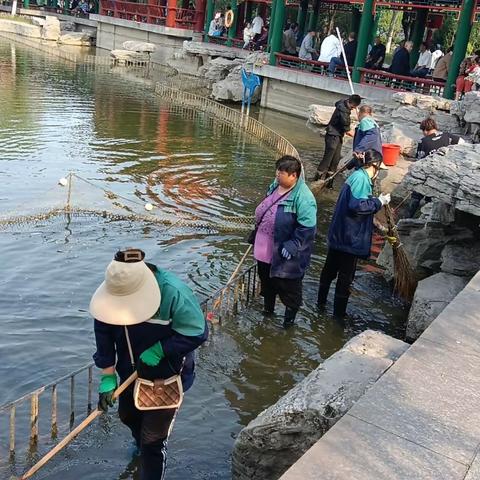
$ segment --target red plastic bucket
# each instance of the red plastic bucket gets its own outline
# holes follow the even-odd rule
[[[395,166],[398,160],[401,148],[400,145],[394,144],[383,144],[382,147],[383,159],[383,163],[387,166]]]

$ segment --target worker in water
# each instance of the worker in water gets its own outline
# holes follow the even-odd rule
[[[285,306],[284,321],[284,329],[294,325],[296,315],[302,303],[302,280],[309,265],[315,237],[317,218],[317,206],[315,198],[302,177],[302,165],[297,158],[286,155],[276,161],[276,179],[270,186],[266,196],[257,207],[255,213],[257,227],[254,238],[250,239],[254,245],[254,257],[258,263],[258,272],[261,284],[261,294],[264,298],[264,314],[273,315],[277,295]]]
[[[318,294],[317,304],[319,308],[324,308],[332,281],[337,279],[334,300],[334,317],[340,319],[344,318],[358,259],[362,258],[367,259],[370,255],[374,222],[374,214],[390,202],[390,194],[382,194],[377,198],[373,197],[373,184],[379,172],[382,156],[378,151],[371,149],[356,155],[357,159],[361,164],[347,179],[340,192],[328,233],[328,251],[326,261],[321,273]]]
[[[341,156],[341,152],[344,136],[348,135],[353,137],[354,133],[351,129],[351,112],[359,106],[361,102],[361,96],[354,94],[346,99],[336,102],[334,111],[326,129],[325,142],[325,149],[323,158],[318,166],[314,180],[322,180],[332,175],[337,169]]]
[[[106,270],[105,279],[91,299],[90,311],[94,319],[94,328],[97,348],[94,358],[96,366],[102,369],[98,407],[105,411],[113,404],[113,395],[118,385],[117,374],[122,384],[137,369],[139,377],[152,380],[169,378],[180,373],[184,392],[190,388],[194,379],[194,351],[208,338],[208,328],[198,302],[190,288],[173,274],[144,261],[145,253],[137,248],[118,251]],[[137,410],[134,401],[132,384],[119,398],[119,416],[122,422],[129,427],[141,454],[140,475],[141,480],[159,480],[164,478],[165,471],[167,440],[178,408],[147,410]]]

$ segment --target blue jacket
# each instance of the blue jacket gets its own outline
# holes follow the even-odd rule
[[[317,212],[317,206],[315,198],[303,179],[299,179],[296,185],[287,197],[279,202],[275,218],[274,237],[274,245],[270,276],[289,279],[302,278],[309,264],[316,232]],[[293,256],[289,261],[280,255],[283,247]],[[267,193],[267,197],[279,186],[275,180],[270,186]]]
[[[372,117],[364,117],[356,128],[353,143],[353,152],[364,152],[370,149],[376,150],[378,152],[382,155],[382,142],[380,129],[378,125]]]
[[[328,244],[329,248],[352,254],[362,258],[368,258],[370,254],[373,228],[373,216],[383,206],[377,198],[372,197],[372,182],[365,169],[361,168],[352,173],[345,182],[339,195],[328,233]]]
[[[128,326],[128,333],[132,347],[134,360],[137,364],[140,354],[157,342],[161,343],[165,356],[156,369],[159,378],[168,378],[180,371],[184,356],[185,361],[182,373],[182,381],[185,392],[194,382],[194,350],[208,338],[208,328],[199,304],[190,288],[173,274],[149,265],[154,272],[161,291],[161,301],[159,309],[150,320],[136,325]],[[97,367],[104,368],[116,365],[116,370],[122,382],[133,372],[125,334],[125,327],[107,324],[95,319],[94,326],[97,350],[93,357]]]

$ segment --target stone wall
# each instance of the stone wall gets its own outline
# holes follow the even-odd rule
[[[276,403],[263,412],[241,431],[235,443],[232,462],[233,480],[275,480],[335,424],[379,377],[397,360],[408,347],[405,343],[378,332],[368,330],[350,340],[343,348],[328,359],[292,389]]]

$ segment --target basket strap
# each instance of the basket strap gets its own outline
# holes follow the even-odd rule
[[[131,364],[134,371],[136,369],[135,364],[132,347],[131,344],[129,336],[129,334],[127,326],[125,325],[124,327],[127,344],[131,362]]]

